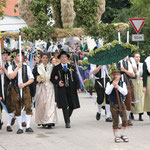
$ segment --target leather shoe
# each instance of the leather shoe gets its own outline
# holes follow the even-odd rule
[[[97,112],[96,116],[96,120],[100,120],[101,116],[101,114]]]
[[[26,129],[25,132],[32,133],[34,132],[32,128],[30,127]]]
[[[70,123],[66,123],[66,128],[71,128]]]
[[[112,118],[111,117],[107,117],[109,118],[106,118],[106,122],[112,122]]]
[[[141,118],[143,117],[139,118],[139,121],[143,121],[145,120]]]
[[[7,126],[6,130],[8,131],[6,132],[12,132],[13,131],[11,127],[12,126]]]
[[[52,125],[54,128],[55,124],[54,123],[50,123],[46,125],[48,125],[48,128],[52,128]]]
[[[22,134],[23,133],[23,129],[18,129],[17,134]]]

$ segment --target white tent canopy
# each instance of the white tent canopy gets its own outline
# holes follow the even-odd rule
[[[5,15],[1,20],[0,18],[0,31],[19,31],[20,28],[28,26],[27,25],[24,21],[24,20],[19,17],[9,16]]]

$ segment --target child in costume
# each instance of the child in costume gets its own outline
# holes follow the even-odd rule
[[[125,97],[127,94],[128,93],[126,83],[121,81],[120,82],[122,72],[117,69],[117,66],[116,69],[112,70],[112,75],[113,79],[112,81],[107,83],[106,89],[105,92],[108,96],[110,98],[108,98],[110,102],[110,110],[112,115],[113,123],[113,129],[115,138],[115,142],[117,143],[121,142],[122,139],[124,142],[128,142],[129,140],[125,134],[127,122],[126,108],[124,103]],[[118,129],[119,119],[119,115],[121,116],[122,122],[121,135],[119,135]]]

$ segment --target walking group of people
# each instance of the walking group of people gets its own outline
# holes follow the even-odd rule
[[[1,85],[0,92],[2,101],[6,106],[7,116],[7,126],[6,130],[9,132],[13,132],[12,126],[16,120],[18,124],[18,129],[17,134],[23,134],[23,126],[27,126],[25,132],[30,133],[34,132],[30,125],[32,113],[32,106],[36,105],[35,106],[35,121],[38,126],[42,126],[48,128],[54,127],[56,122],[57,124],[57,119],[56,106],[62,109],[66,126],[66,128],[71,128],[70,122],[70,118],[72,114],[74,109],[76,109],[80,107],[77,91],[80,92],[80,84],[76,70],[74,66],[68,63],[69,55],[65,51],[61,51],[58,57],[60,63],[55,66],[51,63],[49,63],[49,59],[48,54],[42,52],[41,58],[41,62],[35,65],[32,73],[31,69],[27,64],[20,61],[20,57],[19,50],[14,50],[11,55],[13,60],[8,64],[7,59],[9,52],[5,49],[2,53],[2,64],[0,72],[1,76]],[[1,115],[0,122],[1,129],[3,124],[2,119],[2,111],[0,111]],[[21,58],[23,56],[23,52],[22,54]]]
[[[140,62],[140,54],[136,52],[132,58],[127,57],[111,66],[109,65],[97,66],[97,68],[93,70],[93,74],[95,75],[95,87],[97,95],[97,99],[98,111],[96,115],[96,120],[100,120],[102,108],[102,105],[105,98],[105,106],[106,122],[110,122],[113,121],[113,129],[115,138],[115,142],[117,142],[117,143],[121,141],[121,138],[124,142],[128,142],[129,140],[125,134],[125,130],[127,126],[133,126],[132,121],[130,120],[134,120],[134,114],[138,114],[139,116],[139,121],[143,121],[142,115],[143,115],[146,111],[150,118],[149,110],[150,111],[150,104],[149,98],[150,100],[149,93],[150,93],[149,88],[150,83],[149,81],[150,69],[148,69],[150,65],[150,57],[149,55],[143,63]],[[118,134],[118,129],[122,129],[121,131],[121,135]],[[110,74],[111,72],[112,79],[110,79]],[[110,111],[111,113],[112,119],[110,116]]]
[[[46,53],[42,53],[40,62],[38,57],[36,57],[37,62],[32,71],[28,64],[20,61],[20,57],[19,50],[11,51],[12,61],[8,63],[7,59],[10,52],[6,49],[2,51],[2,65],[0,69],[0,86],[1,84],[0,93],[1,100],[6,106],[7,112],[7,132],[13,132],[12,126],[16,120],[18,124],[18,129],[17,134],[23,134],[23,127],[26,126],[25,132],[31,133],[34,132],[30,125],[32,113],[32,107],[35,107],[35,122],[38,126],[42,126],[45,128],[50,128],[57,123],[57,116],[56,107],[62,109],[66,128],[71,128],[70,119],[74,109],[80,108],[78,94],[81,90],[80,83],[77,72],[77,67],[69,63],[70,54],[62,50],[56,57],[58,58],[52,57],[49,63],[49,55]],[[98,112],[96,114],[96,119],[100,120],[104,101],[105,105],[106,122],[113,122],[113,129],[115,138],[115,142],[120,142],[122,138],[123,142],[128,142],[129,140],[125,133],[126,127],[133,125],[130,119],[134,119],[134,114],[139,114],[139,121],[143,121],[142,115],[145,111],[150,117],[150,100],[149,102],[150,94],[150,56],[148,56],[144,62],[144,64],[140,63],[140,54],[136,52],[132,58],[127,57],[117,63],[115,63],[113,67],[110,65],[97,66],[92,72],[95,79],[95,88],[97,95]],[[2,109],[0,112],[0,130],[3,124],[2,119]],[[121,135],[117,134],[119,133],[118,128],[121,128]]]

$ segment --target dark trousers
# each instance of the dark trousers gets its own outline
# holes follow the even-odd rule
[[[73,112],[73,109],[69,109],[65,108],[67,109],[62,109],[65,123],[70,123],[70,118]]]
[[[73,104],[71,100],[71,93],[70,88],[67,87],[66,90],[67,100],[68,106],[69,107],[65,108],[62,109],[65,122],[66,123],[70,123],[70,118],[73,112]]]
[[[97,102],[100,106],[104,101],[104,97],[106,96],[106,104],[109,104],[108,97],[109,96],[105,94],[105,90],[104,83],[103,79],[96,79],[95,82],[95,88],[97,95]],[[107,83],[109,80],[110,79],[106,79],[106,85]]]

